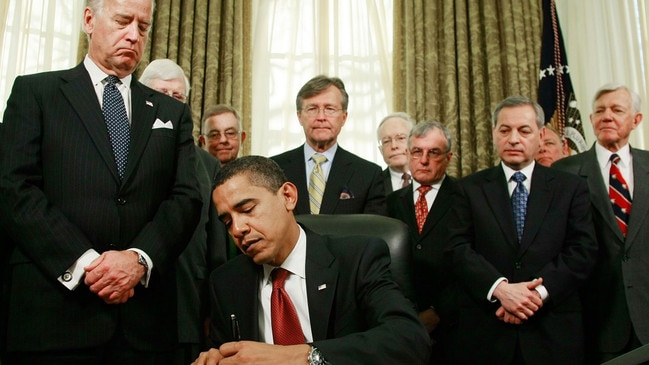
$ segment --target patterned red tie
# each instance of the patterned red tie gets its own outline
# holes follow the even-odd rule
[[[291,273],[284,268],[276,268],[271,274],[273,285],[273,290],[271,296],[271,319],[274,344],[285,345],[304,344],[305,340],[295,308],[288,294],[284,289],[284,282]]]
[[[428,214],[428,206],[427,201],[425,195],[433,188],[429,185],[422,185],[417,189],[419,192],[419,196],[416,202],[415,206],[415,210],[418,229],[418,232],[421,233]]]
[[[614,213],[619,227],[622,233],[625,238],[627,233],[629,217],[631,213],[631,204],[632,200],[628,188],[627,184],[617,165],[621,158],[616,154],[612,154],[610,158],[611,162],[609,180],[609,195]]]

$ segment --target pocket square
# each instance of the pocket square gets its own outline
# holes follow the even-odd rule
[[[152,127],[152,129],[166,128],[167,129],[173,129],[173,125],[171,121],[170,120],[166,122],[166,123],[159,119],[157,117]]]
[[[341,200],[353,199],[354,197],[354,195],[352,191],[346,186],[344,186],[340,195],[339,198]]]

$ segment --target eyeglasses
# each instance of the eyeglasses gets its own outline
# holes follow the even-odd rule
[[[228,130],[227,130],[222,133],[220,131],[214,130],[209,132],[206,136],[208,139],[213,140],[220,140],[222,135],[223,135],[228,139],[235,139],[239,136],[239,132],[235,130],[230,129]]]
[[[322,108],[315,106],[311,105],[313,106],[308,106],[300,111],[309,117],[314,117],[318,115],[321,109],[323,111],[324,115],[330,117],[338,115],[338,113],[343,109],[336,109],[335,107],[329,106]]]
[[[186,95],[179,92],[163,88],[161,89],[157,89],[157,91],[158,91],[174,98],[175,99],[180,101],[184,103],[187,99]]]
[[[443,151],[439,149],[434,149],[424,150],[417,148],[413,148],[415,149],[410,150],[410,156],[414,159],[421,159],[424,155],[425,152],[427,157],[426,158],[435,160],[440,158],[448,153],[448,151]]]
[[[407,135],[405,134],[398,134],[393,137],[386,137],[381,139],[380,142],[380,146],[383,147],[396,144],[405,144],[407,140]]]

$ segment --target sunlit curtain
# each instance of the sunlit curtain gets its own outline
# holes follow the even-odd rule
[[[192,110],[194,122],[194,136],[197,141],[200,131],[200,122],[203,110],[212,105],[220,103],[230,104],[241,112],[245,129],[249,129],[251,110],[251,25],[252,13],[250,1],[226,0],[156,0],[156,10],[147,48],[136,74],[140,74],[152,59],[169,58],[178,63],[185,71],[190,80],[191,89],[189,102]],[[248,145],[244,145],[243,154],[250,150]]]
[[[38,0],[22,1],[14,0],[6,1],[0,3],[0,18],[4,24],[0,38],[1,51],[0,56],[0,98],[3,114],[15,77],[19,75],[51,70],[68,68],[74,65],[76,61],[76,51],[83,6],[83,0]]]
[[[570,0],[555,0],[559,19],[561,23],[572,80],[582,118],[586,124],[584,130],[590,145],[595,139],[588,117],[592,110],[592,98],[599,87],[610,82],[618,82],[626,84],[640,95],[642,102],[642,108],[645,119],[637,130],[631,133],[630,143],[636,148],[644,148],[649,140],[649,82],[647,75],[649,68],[649,3],[645,0],[590,0],[586,3]]]
[[[542,10],[540,0],[487,0],[483,1],[463,0],[450,1],[442,0],[395,0],[395,23],[394,76],[395,107],[411,114],[419,121],[427,119],[437,119],[450,129],[455,138],[454,157],[448,171],[451,175],[460,177],[493,165],[496,160],[491,141],[491,111],[499,101],[507,96],[517,94],[536,99],[541,35]]]
[[[383,163],[377,147],[376,128],[379,121],[392,110],[391,74],[392,36],[392,1],[379,0],[255,0],[254,5],[255,12],[253,45],[253,100],[252,153],[269,156],[294,148],[304,143],[305,137],[296,115],[295,98],[301,86],[311,78],[319,74],[340,77],[345,84],[349,97],[348,119],[338,139],[340,146],[366,159]]]

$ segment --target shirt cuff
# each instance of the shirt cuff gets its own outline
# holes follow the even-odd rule
[[[147,271],[140,281],[140,282],[144,287],[148,287],[149,282],[151,274],[151,271],[153,267],[153,263],[149,256],[142,250],[137,248],[129,248],[128,250],[136,252],[142,255],[146,261],[147,263]]]
[[[78,286],[85,275],[85,267],[89,265],[93,261],[101,255],[93,249],[89,249],[70,266],[62,275],[57,278],[58,281],[65,286],[69,290],[74,290]]]
[[[495,290],[499,283],[503,281],[507,282],[508,281],[507,278],[503,277],[497,279],[490,289],[487,296],[487,300],[493,303],[497,302],[497,299],[492,297]]]
[[[540,295],[543,302],[544,304],[549,298],[549,294],[547,290],[544,285],[538,285],[535,289]]]

